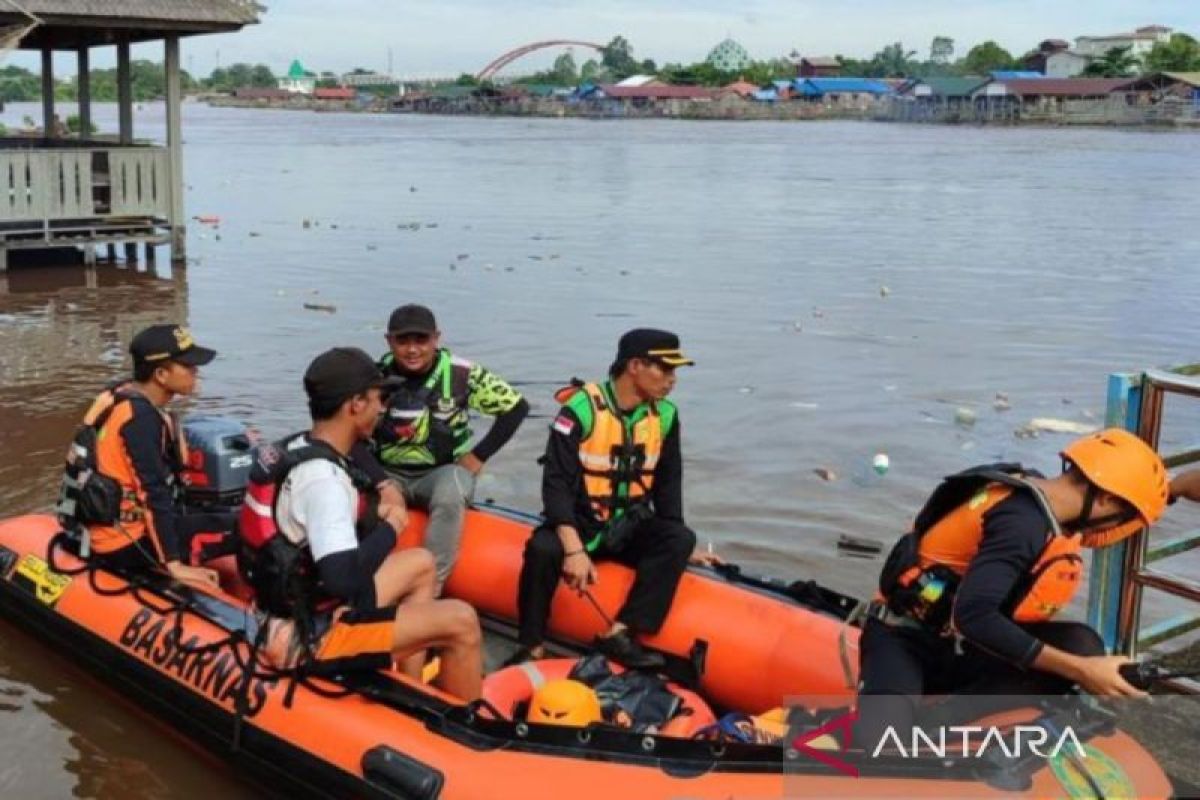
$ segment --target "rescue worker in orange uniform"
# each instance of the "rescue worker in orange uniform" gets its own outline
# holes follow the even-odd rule
[[[216,586],[218,576],[214,570],[189,564],[190,538],[200,532],[228,532],[233,527],[233,515],[217,513],[187,514],[183,506],[180,475],[186,459],[185,444],[176,422],[165,408],[177,396],[191,396],[197,388],[198,368],[211,362],[217,352],[196,344],[188,330],[176,324],[148,326],[132,339],[129,350],[133,361],[133,380],[101,392],[85,416],[84,425],[94,427],[96,474],[108,479],[114,490],[111,519],[85,523],[92,557],[97,563],[121,571],[143,571],[162,564],[175,579]]]
[[[544,459],[543,494],[545,522],[533,532],[525,548],[518,598],[520,648],[508,663],[540,658],[553,595],[560,581],[581,593],[597,581],[595,560],[614,559],[636,569],[636,578],[612,626],[594,641],[598,651],[632,668],[662,667],[662,655],[644,650],[635,637],[638,633],[656,633],[665,620],[680,579],[690,560],[714,562],[715,556],[692,556],[697,537],[683,522],[682,467],[678,412],[667,396],[675,386],[677,367],[695,364],[681,352],[678,336],[663,330],[635,329],[622,336],[608,382],[570,386],[558,394],[563,405],[552,424]]]
[[[1118,672],[1128,658],[1107,655],[1099,634],[1082,623],[1050,621],[1071,600],[1083,578],[1082,549],[1109,546],[1156,522],[1168,502],[1168,477],[1162,460],[1150,446],[1126,430],[1110,429],[1078,439],[1061,452],[1065,471],[1051,480],[1012,464],[979,467],[946,479],[916,518],[912,531],[896,544],[881,574],[879,599],[870,605],[860,645],[860,704],[854,744],[873,749],[890,725],[907,738],[922,695],[948,693],[995,695],[1061,694],[1074,685],[1098,696],[1141,696]]]

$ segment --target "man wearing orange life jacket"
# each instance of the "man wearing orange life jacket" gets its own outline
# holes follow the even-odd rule
[[[551,601],[560,579],[570,588],[583,593],[598,579],[594,560],[612,558],[636,569],[636,578],[614,623],[594,643],[601,653],[632,668],[661,667],[661,655],[644,650],[633,636],[657,632],[665,620],[680,579],[690,559],[701,561],[717,559],[693,556],[696,536],[682,521],[682,463],[677,409],[666,397],[674,389],[676,368],[695,363],[681,352],[678,336],[662,330],[635,329],[622,336],[608,382],[569,387],[558,397],[564,404],[552,424],[544,460],[543,489],[545,523],[534,531],[526,545],[519,586],[520,648],[508,662],[540,658]]]
[[[1136,696],[1143,694],[1123,680],[1118,670],[1129,659],[1107,655],[1099,635],[1082,623],[1049,621],[1069,602],[1083,579],[1082,549],[1108,546],[1157,521],[1168,502],[1168,483],[1164,463],[1153,449],[1129,432],[1112,428],[1077,440],[1061,452],[1065,472],[1050,480],[1008,464],[976,468],[946,479],[892,551],[880,577],[880,597],[871,605],[860,643],[860,707],[855,742],[873,748],[890,725],[907,737],[921,695],[948,693],[992,695],[1060,694],[1074,685],[1099,696]]]
[[[186,459],[185,444],[173,418],[164,409],[175,396],[189,396],[196,391],[198,368],[212,361],[217,352],[197,345],[188,330],[174,324],[148,326],[134,337],[129,348],[133,361],[133,380],[101,393],[87,413],[83,423],[95,429],[96,474],[109,478],[119,493],[119,511],[108,520],[86,523],[91,553],[99,564],[123,571],[143,571],[160,563],[176,579],[215,585],[218,578],[213,570],[188,564],[190,537],[201,531],[230,531],[233,521],[231,514],[184,514],[179,476]]]

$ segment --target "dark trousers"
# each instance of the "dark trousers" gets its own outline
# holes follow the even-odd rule
[[[176,518],[176,531],[181,541],[181,552],[185,563],[199,564],[209,559],[236,552],[236,537],[232,534],[236,523],[236,514],[231,512],[182,512]],[[139,541],[103,555],[96,554],[93,558],[98,565],[120,572],[144,572],[159,565],[154,546],[144,537]]]
[[[635,632],[654,633],[661,627],[670,608],[676,589],[696,543],[695,533],[681,522],[654,517],[638,525],[626,546],[618,553],[607,552],[603,546],[590,555],[594,561],[613,560],[633,568],[636,573],[635,580],[616,619]],[[564,557],[562,544],[554,528],[543,525],[534,530],[525,547],[518,594],[519,640],[522,645],[531,647],[543,643],[553,595],[561,579]]]
[[[853,739],[855,745],[873,749],[890,725],[899,733],[902,741],[907,741],[912,725],[955,725],[1003,708],[991,706],[979,696],[1001,696],[1060,695],[1071,689],[1071,682],[1057,675],[1032,668],[1025,670],[963,641],[961,654],[956,652],[954,640],[923,630],[891,626],[868,618],[860,642],[860,707]],[[1020,625],[1023,629],[1046,644],[1080,656],[1105,655],[1104,643],[1095,631],[1083,624],[1072,622],[1045,622]],[[934,706],[921,706],[922,695],[952,694],[956,697]]]

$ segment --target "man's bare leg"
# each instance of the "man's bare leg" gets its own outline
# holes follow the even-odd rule
[[[440,688],[464,700],[472,700],[480,698],[482,677],[481,632],[477,615],[469,604],[456,600],[432,600],[407,604],[398,611],[393,631],[393,653],[407,661],[411,654],[435,647],[440,649],[442,661],[437,683]]]

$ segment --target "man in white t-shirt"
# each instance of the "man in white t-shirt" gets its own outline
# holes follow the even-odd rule
[[[407,519],[402,507],[380,503],[376,516],[362,513],[370,488],[348,459],[356,443],[370,437],[383,410],[381,393],[388,382],[368,355],[358,348],[334,348],[315,358],[303,377],[313,423],[311,431],[288,440],[283,447],[294,455],[302,450],[310,455],[290,470],[280,490],[274,517],[281,533],[291,542],[308,547],[316,571],[318,592],[326,599],[336,599],[342,607],[314,650],[314,658],[319,664],[349,667],[376,664],[380,657],[399,659],[406,674],[419,679],[426,649],[436,648],[442,657],[438,683],[445,691],[467,700],[479,698],[481,685],[480,626],[474,609],[463,601],[435,599],[435,567],[432,555],[422,548],[392,552]]]

